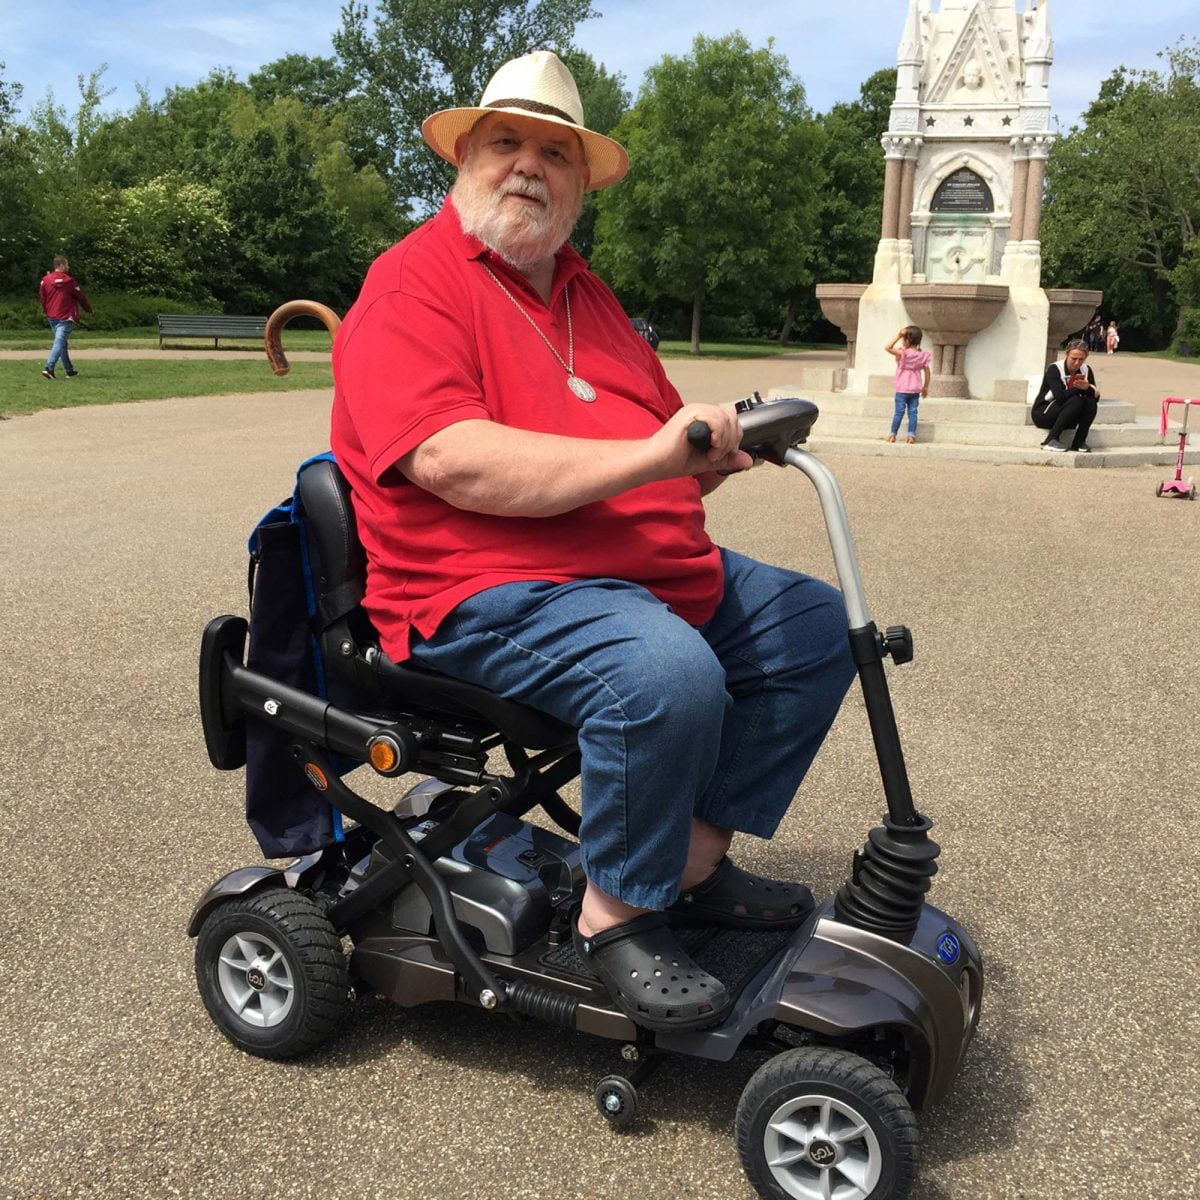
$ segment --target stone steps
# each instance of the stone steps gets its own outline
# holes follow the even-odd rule
[[[895,406],[890,397],[779,386],[768,393],[768,398],[801,395],[817,404],[821,412],[810,442],[814,449],[846,454],[879,455],[894,453],[970,461],[1099,468],[1104,467],[1158,466],[1174,468],[1178,446],[1177,434],[1161,439],[1156,419],[1138,416],[1133,405],[1120,400],[1102,400],[1088,437],[1091,454],[1053,453],[1040,448],[1047,433],[1032,424],[1029,406],[1022,403],[932,397],[921,401],[916,445],[908,446],[902,428],[897,444],[885,442]],[[1192,444],[1185,457],[1186,466],[1200,465],[1200,444]]]
[[[929,397],[920,401],[921,422],[945,420],[958,424],[975,424],[1016,426],[1033,425],[1030,418],[1031,406],[1021,403]],[[769,397],[800,396],[817,403],[823,418],[827,415],[839,414],[877,418],[889,423],[894,409],[894,399],[834,391],[782,387],[771,389]],[[1098,406],[1097,423],[1110,424],[1132,422],[1137,418],[1135,406],[1125,401],[1104,399]]]
[[[871,439],[839,436],[821,431],[819,421],[806,447],[816,453],[874,456],[894,455],[951,460],[1049,466],[1064,468],[1090,468],[1151,466],[1174,467],[1177,451],[1164,446],[1093,449],[1092,454],[1054,453],[1036,447],[941,441],[925,441],[909,445],[902,440],[890,444],[877,436]],[[1185,457],[1185,478],[1189,467],[1200,467],[1200,448],[1189,450]]]
[[[1006,426],[925,419],[922,407],[917,433],[919,441],[977,445],[1003,444],[1016,448],[1038,448],[1048,432],[1035,426]],[[1156,422],[1147,417],[1134,422],[1118,423],[1093,423],[1087,440],[1094,450],[1140,447],[1163,449]],[[884,417],[848,416],[823,410],[814,431],[838,437],[882,440],[890,427],[891,413]],[[902,424],[899,437],[904,438],[906,426]]]

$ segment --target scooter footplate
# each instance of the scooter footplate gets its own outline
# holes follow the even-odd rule
[[[765,963],[785,946],[795,934],[795,929],[775,930],[738,930],[713,926],[687,926],[674,930],[681,945],[703,969],[722,981],[735,999],[742,990],[759,972]],[[568,941],[543,953],[539,961],[552,970],[591,981],[596,976],[577,955],[572,942]]]

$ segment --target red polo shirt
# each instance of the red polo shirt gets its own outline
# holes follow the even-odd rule
[[[723,591],[719,551],[705,534],[700,487],[693,477],[648,484],[554,517],[505,517],[462,511],[403,478],[393,465],[432,434],[460,420],[485,419],[520,428],[578,438],[624,439],[647,438],[682,405],[652,349],[633,330],[617,299],[570,246],[559,251],[549,307],[523,278],[462,228],[449,199],[438,215],[377,259],[335,340],[331,446],[350,484],[368,564],[366,607],[392,660],[408,658],[411,630],[429,637],[454,606],[476,593],[505,582],[615,577],[642,584],[694,626],[710,619]],[[564,293],[569,284],[576,374],[596,388],[596,403],[583,403],[568,390],[566,370],[483,267],[485,260],[567,361],[568,347]]]

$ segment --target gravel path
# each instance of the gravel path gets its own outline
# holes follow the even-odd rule
[[[643,1092],[647,1119],[631,1136],[611,1135],[591,1109],[594,1082],[617,1067],[614,1046],[534,1024],[515,1025],[449,1006],[404,1011],[372,998],[359,1003],[342,1036],[306,1062],[276,1065],[235,1052],[208,1021],[196,994],[185,927],[193,903],[212,879],[258,856],[240,816],[241,775],[213,772],[203,750],[194,694],[198,634],[212,614],[244,610],[245,536],[264,509],[289,491],[296,461],[326,443],[328,393],[307,391],[61,410],[0,422],[0,642],[5,650],[0,773],[8,868],[0,908],[6,968],[0,994],[0,1198],[155,1200],[168,1196],[355,1200],[363,1196],[499,1200],[738,1200],[749,1195],[729,1137],[736,1100],[753,1064],[670,1063]],[[1103,1200],[1192,1196],[1200,1167],[1197,787],[1200,671],[1192,654],[1200,573],[1200,505],[1154,499],[1159,470],[1063,471],[896,458],[829,458],[846,495],[875,619],[913,627],[918,656],[891,676],[915,794],[944,850],[932,898],[976,934],[989,974],[982,1028],[951,1099],[922,1117],[921,1200]],[[883,806],[864,711],[852,695],[779,837],[741,848],[750,866],[808,878],[819,894],[836,887]],[[798,473],[765,467],[732,482],[710,501],[713,534],[733,547],[829,577],[832,569],[811,490]],[[787,382],[785,364],[669,363],[687,395],[728,397]],[[1130,365],[1154,362],[1121,357],[1096,364],[1102,384]]]

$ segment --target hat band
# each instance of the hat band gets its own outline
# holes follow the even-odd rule
[[[577,121],[566,112],[555,107],[527,99],[511,98],[490,101],[481,106],[489,108],[520,108],[546,116],[552,116],[563,120],[573,125],[579,125]]]

